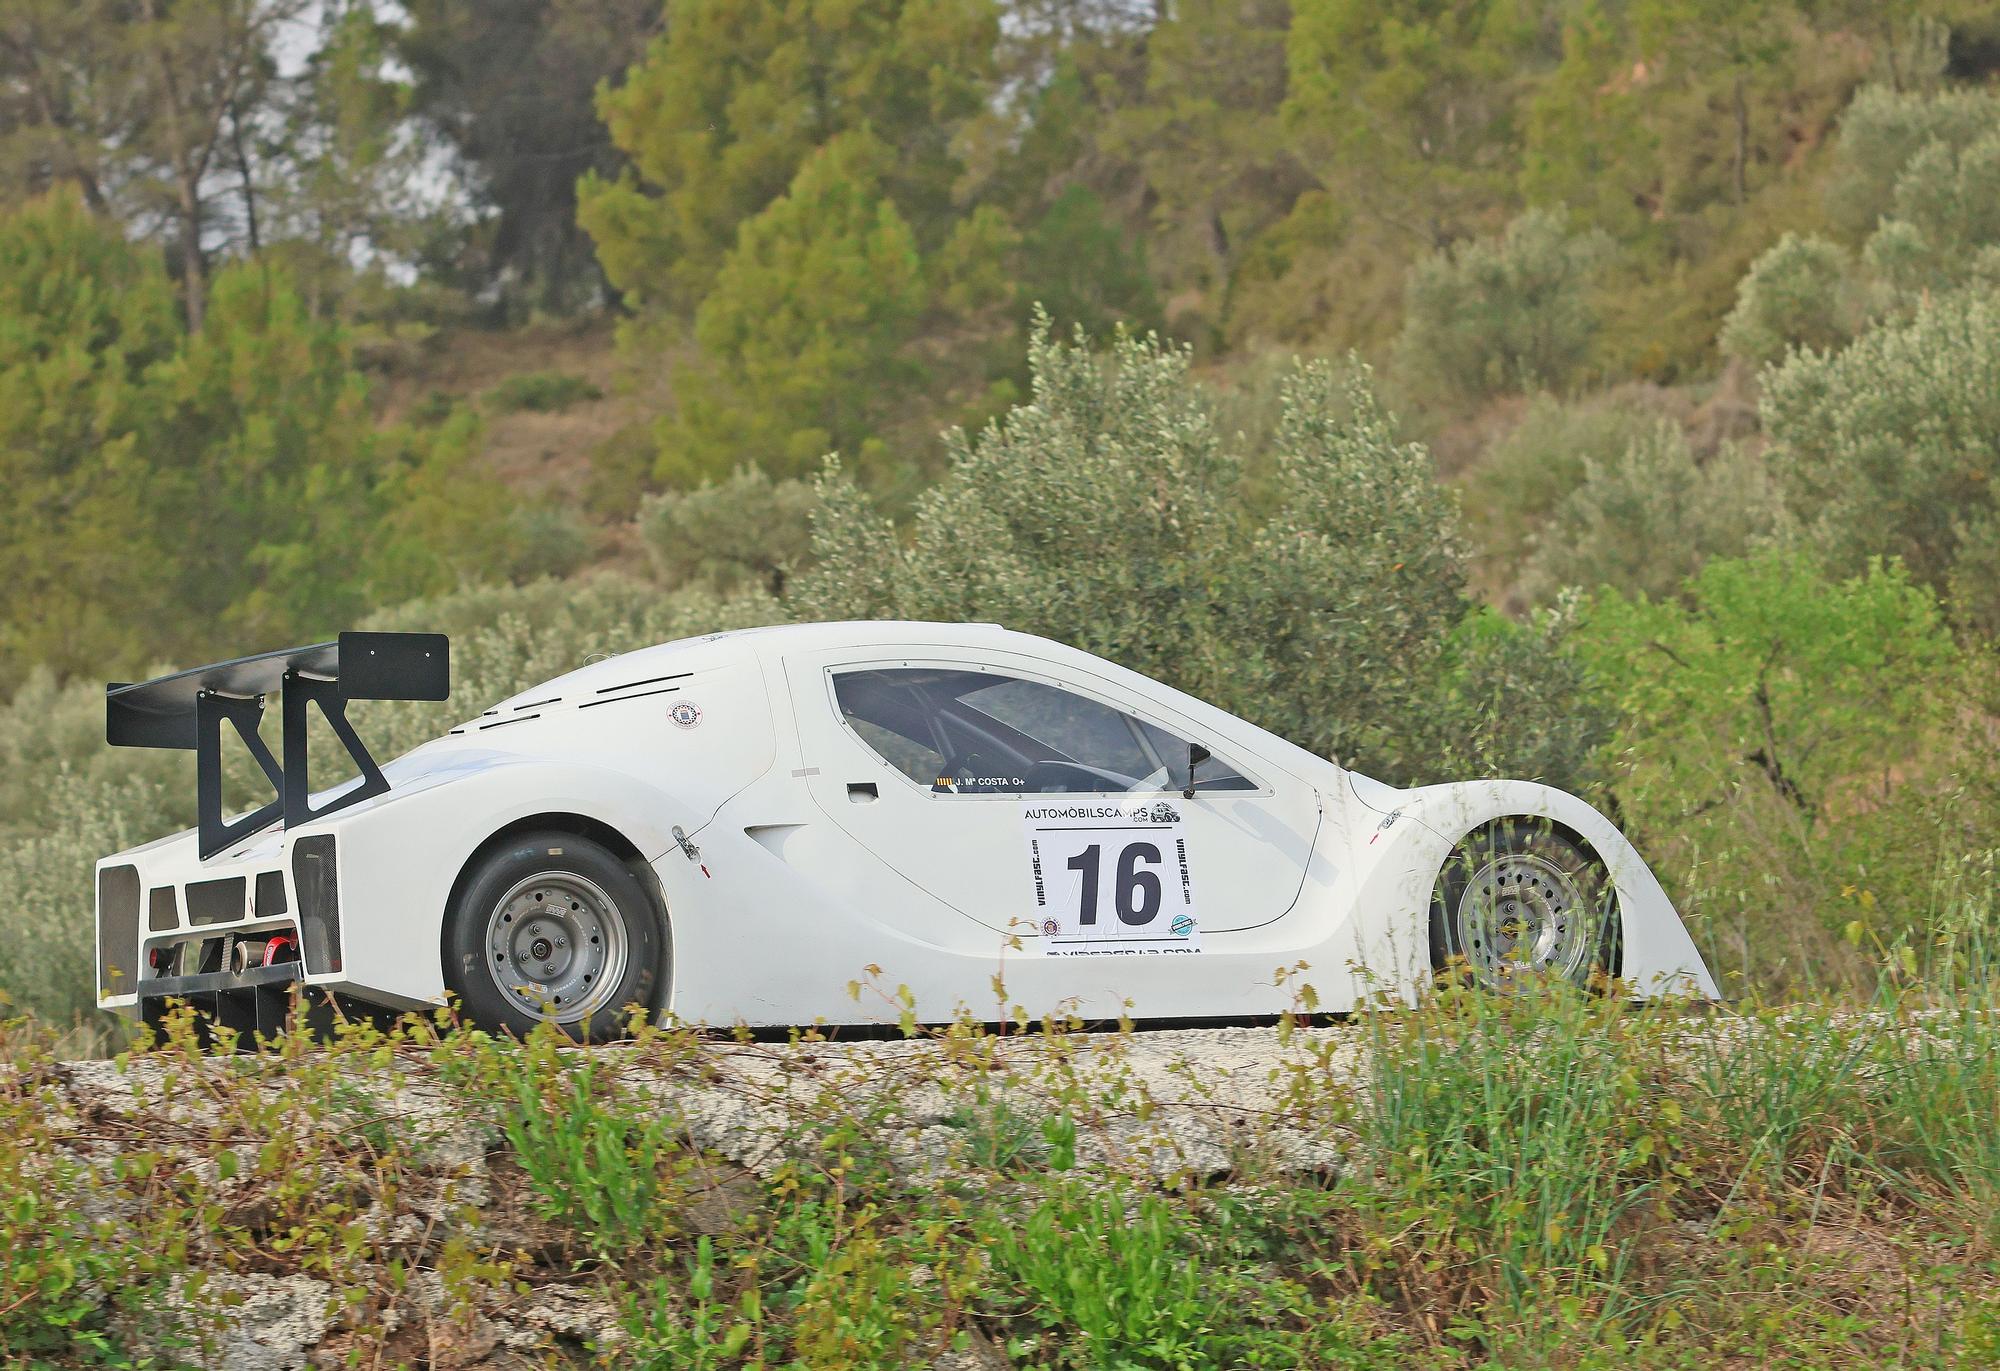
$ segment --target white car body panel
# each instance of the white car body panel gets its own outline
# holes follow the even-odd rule
[[[483,844],[511,824],[592,823],[623,837],[666,907],[671,959],[661,1008],[686,1021],[754,1026],[895,1021],[901,1007],[849,985],[872,978],[884,993],[906,987],[921,1020],[1073,1008],[1087,1017],[1195,1018],[1264,1015],[1292,1008],[1308,983],[1325,1011],[1361,1008],[1377,996],[1406,1002],[1430,983],[1429,897],[1454,845],[1479,825],[1505,815],[1545,815],[1586,840],[1611,870],[1623,922],[1623,977],[1640,995],[1716,994],[1713,980],[1659,884],[1617,828],[1578,798],[1526,781],[1471,782],[1398,791],[1350,773],[1211,705],[1070,647],[985,624],[842,623],[780,627],[685,640],[600,661],[518,695],[385,767],[390,791],[293,830],[272,827],[203,862],[191,831],[103,859],[98,871],[133,866],[148,897],[141,948],[193,938],[186,886],[241,875],[252,892],[282,872],[285,912],[255,909],[202,935],[290,928],[304,911],[294,857],[306,838],[333,837],[338,945],[300,979],[400,1009],[443,1003],[442,934],[456,883]],[[1060,686],[1199,742],[1258,788],[1167,796],[1204,892],[1196,952],[1173,956],[1048,956],[1037,930],[1022,797],[931,793],[876,755],[843,720],[828,685],[831,669],[900,663],[999,672]],[[173,893],[172,925],[152,926],[150,891]],[[139,987],[115,986],[99,1003],[136,1013]],[[872,803],[848,791],[873,784]]]

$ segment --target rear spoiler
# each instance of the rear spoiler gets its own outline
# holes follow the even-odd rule
[[[199,856],[204,860],[281,817],[287,827],[318,818],[387,791],[389,783],[344,715],[349,699],[442,700],[449,697],[448,639],[442,634],[344,631],[336,640],[212,664],[138,683],[111,683],[106,687],[107,741],[114,746],[179,749],[196,752]],[[222,814],[221,726],[228,721],[271,783],[276,798],[252,813],[226,823]],[[315,810],[311,807],[308,763],[307,706],[315,704],[360,771],[360,779]],[[258,735],[266,695],[282,691],[282,765]]]

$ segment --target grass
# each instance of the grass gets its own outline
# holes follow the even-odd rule
[[[300,1276],[324,1282],[333,1345],[350,1364],[420,1364],[445,1333],[475,1340],[556,1291],[593,1315],[534,1333],[547,1364],[693,1368],[930,1366],[944,1352],[1051,1371],[1178,1371],[1212,1367],[1378,1368],[1988,1366],[2000,1352],[2000,1024],[1990,991],[1962,982],[1929,996],[1888,992],[1866,1010],[1814,1003],[1685,1014],[1578,994],[1498,999],[1458,990],[1328,1035],[1281,1024],[1268,1110],[1246,1110],[1196,1088],[1159,1096],[1130,1062],[1131,1034],[992,1033],[970,1023],[840,1052],[811,1035],[764,1047],[640,1025],[630,1045],[585,1053],[542,1034],[518,1043],[415,1018],[386,1033],[358,1024],[325,1046],[285,1037],[253,1057],[203,1059],[185,1023],[160,1043],[83,1074],[54,1057],[55,1035],[19,1020],[0,1037],[0,1366],[199,1365],[211,1356],[248,1278]],[[1156,1144],[1180,1112],[1234,1108],[1227,1164],[1168,1165]],[[1283,1136],[1333,1143],[1348,1159],[1337,1175],[1284,1163]]]

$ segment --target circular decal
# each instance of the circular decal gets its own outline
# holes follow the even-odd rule
[[[1194,927],[1194,919],[1188,914],[1179,914],[1171,921],[1169,927],[1171,932],[1176,936],[1185,938],[1190,935]]]
[[[684,700],[673,704],[669,710],[669,716],[674,724],[684,729],[691,729],[697,726],[702,718],[702,712],[699,706],[692,701]]]
[[[1053,919],[1045,919],[1041,927],[1043,935],[1053,937],[1059,932],[1060,927],[1057,921]]]

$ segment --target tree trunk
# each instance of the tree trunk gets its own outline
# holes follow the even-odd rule
[[[1747,164],[1749,133],[1749,117],[1744,76],[1738,72],[1733,88],[1736,135],[1733,171],[1736,203],[1741,205],[1747,202]]]
[[[241,116],[237,105],[232,101],[229,110],[232,148],[240,180],[240,191],[244,206],[248,249],[253,256],[260,255],[261,248],[253,180],[242,128]]]

